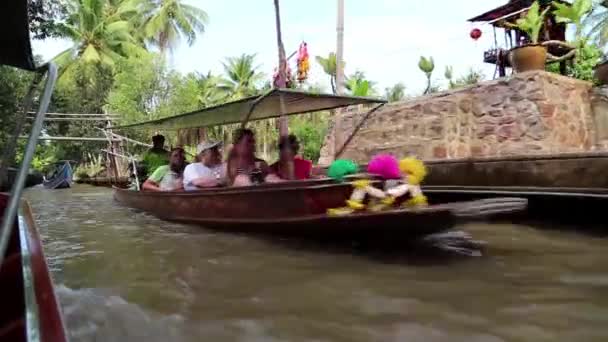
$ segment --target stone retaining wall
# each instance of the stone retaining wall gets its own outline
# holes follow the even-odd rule
[[[522,155],[541,155],[561,153],[591,151],[603,146],[608,137],[597,137],[595,126],[597,121],[592,112],[590,83],[542,71],[533,71],[456,90],[418,98],[410,101],[389,104],[372,115],[351,142],[342,156],[364,163],[377,153],[392,153],[398,156],[414,155],[427,160],[461,158],[477,158]],[[361,119],[364,112],[359,107],[341,115],[339,121],[330,124],[330,130],[321,153],[320,164],[329,164],[333,158],[336,142],[342,143]]]

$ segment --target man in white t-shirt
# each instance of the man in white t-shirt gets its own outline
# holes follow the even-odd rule
[[[197,145],[197,154],[199,162],[190,164],[184,170],[183,178],[184,190],[191,191],[207,188],[220,186],[225,184],[226,174],[226,164],[222,162],[222,157],[220,151],[221,142],[204,142]]]

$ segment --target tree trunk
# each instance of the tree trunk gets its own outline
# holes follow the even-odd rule
[[[286,68],[287,64],[285,52],[282,40],[281,34],[280,11],[279,0],[274,0],[275,12],[276,25],[277,41],[278,48],[279,66],[279,75],[277,84],[279,88],[285,88],[287,75],[286,74]],[[280,113],[281,115],[279,122],[279,130],[280,136],[284,136],[288,135],[288,123],[287,118],[283,114],[285,113]]]

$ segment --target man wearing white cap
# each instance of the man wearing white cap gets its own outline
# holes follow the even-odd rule
[[[222,157],[220,151],[221,142],[204,142],[197,145],[197,154],[199,162],[190,164],[185,169],[183,179],[184,189],[187,191],[197,190],[202,188],[217,187],[225,184],[226,167],[225,163],[222,163]]]

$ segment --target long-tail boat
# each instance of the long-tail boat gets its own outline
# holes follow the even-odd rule
[[[62,342],[67,340],[60,308],[56,298],[39,237],[28,204],[21,201],[21,196],[38,140],[57,76],[56,66],[52,63],[37,67],[34,63],[30,45],[28,15],[28,2],[24,0],[0,1],[0,32],[2,44],[0,51],[0,64],[34,72],[35,76],[24,101],[21,113],[17,114],[15,132],[4,145],[3,163],[0,172],[5,182],[7,164],[13,159],[17,141],[36,94],[39,103],[39,104],[20,166],[12,183],[10,194],[0,193],[0,210],[1,216],[0,237],[0,341],[20,342],[25,341]],[[42,78],[46,78],[41,94],[37,94]]]
[[[155,192],[114,189],[114,198],[125,205],[148,212],[163,219],[198,224],[205,227],[233,231],[328,239],[398,240],[415,238],[449,229],[458,222],[504,213],[520,211],[526,208],[526,200],[517,198],[492,198],[479,201],[439,203],[430,198],[431,205],[423,208],[411,209],[402,208],[377,212],[360,212],[342,216],[327,215],[327,209],[341,207],[350,196],[352,189],[350,182],[338,183],[330,179],[320,179],[243,187],[208,189],[191,192]],[[116,127],[112,129],[138,128],[175,129],[212,126],[242,122],[243,127],[250,120],[257,120],[288,115],[293,115],[354,105],[375,104],[355,129],[354,134],[361,128],[367,118],[383,105],[385,101],[371,98],[309,93],[286,89],[274,89],[264,94],[192,112],[142,123]],[[346,139],[345,145],[352,141],[352,136]]]
[[[70,161],[63,161],[53,164],[53,172],[50,178],[43,181],[43,186],[48,189],[62,189],[71,187],[73,182],[73,170],[70,164]]]

